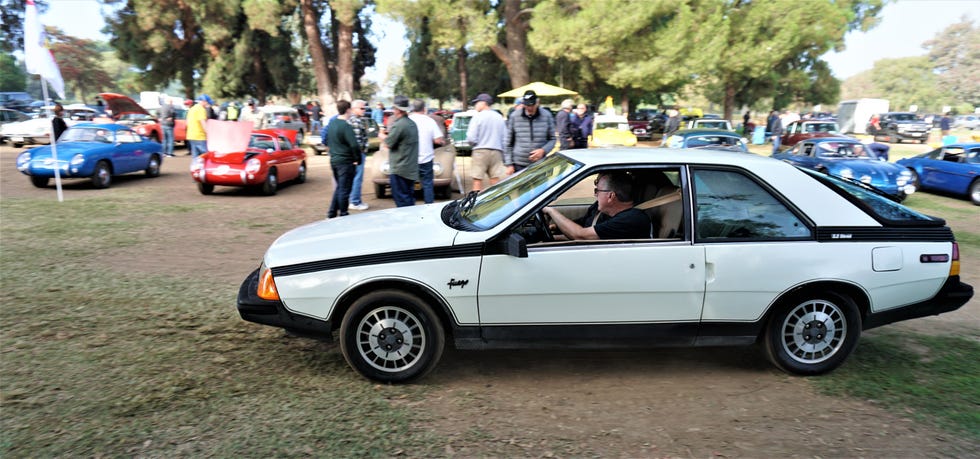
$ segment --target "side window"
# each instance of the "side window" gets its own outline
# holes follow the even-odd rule
[[[278,136],[279,142],[280,150],[287,150],[292,149],[292,145],[288,139],[282,136]]]
[[[814,156],[814,144],[811,144],[807,143],[809,144],[804,144],[804,145],[801,151],[803,156]]]
[[[123,143],[135,143],[140,141],[140,137],[131,131],[125,130],[121,130],[116,132],[116,142]]]
[[[968,152],[965,163],[976,164],[980,164],[980,148],[976,149],[973,149]]]
[[[811,237],[811,230],[792,211],[751,178],[739,172],[724,170],[695,170],[693,174],[696,200],[696,211],[695,232],[698,242],[720,242],[732,240],[777,240]]]

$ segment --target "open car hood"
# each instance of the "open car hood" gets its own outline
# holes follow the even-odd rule
[[[101,93],[100,97],[104,100],[114,119],[122,115],[131,114],[143,114],[151,117],[150,113],[128,96],[112,93]]]

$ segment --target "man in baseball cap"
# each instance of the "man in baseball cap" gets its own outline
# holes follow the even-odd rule
[[[484,93],[477,96],[472,102],[477,113],[473,116],[467,128],[466,139],[473,148],[471,155],[471,175],[473,179],[472,191],[479,191],[483,190],[483,181],[489,179],[491,185],[496,184],[504,175],[506,171],[503,164],[503,147],[506,130],[505,122],[501,114],[489,108],[493,101],[492,97]]]
[[[490,95],[485,93],[481,93],[469,102],[475,106],[478,102],[484,102],[489,105],[493,105],[493,99]]]

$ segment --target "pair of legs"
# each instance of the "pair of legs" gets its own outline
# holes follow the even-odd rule
[[[353,206],[360,206],[363,204],[361,194],[364,170],[364,166],[366,159],[366,155],[362,153],[360,161],[355,170],[355,174],[353,178],[352,186],[349,198],[350,204]]]
[[[425,203],[428,204],[434,203],[434,182],[433,161],[427,161],[429,162],[419,164],[419,179],[423,192],[423,198]]]
[[[502,158],[502,151],[493,149],[473,149],[471,156],[471,162],[473,169],[472,177],[473,179],[472,191],[481,191],[483,188],[483,181],[489,179],[490,185],[498,183],[505,173],[505,169]]]
[[[190,153],[195,159],[198,156],[207,152],[207,145],[206,140],[187,140],[187,144],[189,145]]]
[[[397,207],[414,206],[415,204],[414,191],[414,180],[408,179],[395,174],[390,174],[390,183],[393,200],[394,200]]]
[[[173,152],[174,144],[174,126],[162,126],[163,136],[163,154],[167,156],[174,156]]]
[[[344,216],[348,215],[349,199],[352,184],[355,173],[355,165],[349,164],[331,164],[332,171],[337,184],[332,198],[330,207],[326,218],[333,218],[337,216]]]

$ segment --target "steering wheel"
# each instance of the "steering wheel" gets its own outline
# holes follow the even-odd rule
[[[541,235],[542,239],[546,242],[554,242],[554,237],[549,228],[547,221],[547,216],[542,209],[534,214],[531,219],[532,223],[535,228]]]

